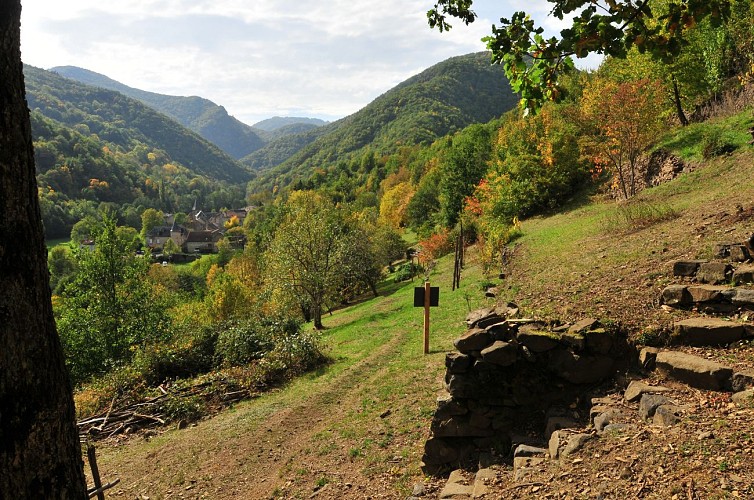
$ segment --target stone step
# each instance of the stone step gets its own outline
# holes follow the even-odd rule
[[[661,293],[661,301],[663,305],[678,308],[687,308],[696,307],[707,312],[733,312],[740,308],[754,310],[754,290],[737,286],[734,287],[704,284],[689,285],[675,284],[666,287]],[[734,279],[742,280],[750,278],[743,276],[736,278],[734,272]]]
[[[746,333],[745,324],[728,321],[715,318],[698,317],[679,321],[674,324],[674,341],[687,345],[696,346],[709,346],[729,344],[742,339]]]
[[[719,363],[686,353],[675,351],[663,351],[658,353],[655,362],[657,370],[669,377],[696,388],[720,391],[726,390],[729,385],[733,370]]]

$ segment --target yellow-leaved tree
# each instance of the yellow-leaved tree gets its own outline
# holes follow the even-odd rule
[[[596,77],[585,86],[581,103],[582,116],[585,124],[592,127],[594,133],[583,138],[581,142],[582,149],[595,163],[608,168],[614,177],[614,184],[626,200],[636,194],[639,171],[639,158],[654,141],[663,128],[664,120],[663,112],[664,104],[663,88],[659,82],[647,79],[619,83],[605,78]]]

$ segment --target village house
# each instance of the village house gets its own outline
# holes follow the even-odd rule
[[[187,253],[213,253],[217,251],[217,243],[222,239],[223,235],[219,230],[217,231],[190,231],[184,245],[184,251]]]
[[[147,247],[153,250],[163,248],[168,239],[172,239],[179,248],[183,248],[184,245],[189,234],[189,230],[184,227],[174,223],[170,226],[165,225],[155,227],[147,233],[146,238]]]

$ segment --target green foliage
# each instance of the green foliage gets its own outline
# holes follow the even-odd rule
[[[574,193],[589,177],[588,165],[581,157],[578,145],[579,130],[568,117],[569,108],[547,105],[538,115],[526,118],[510,114],[500,130],[493,161],[484,183],[477,192],[477,197],[482,204],[483,217],[489,224],[496,223],[508,226],[514,217],[521,217],[556,207]]]
[[[305,313],[310,312],[316,328],[322,328],[321,318],[323,309],[327,303],[336,299],[341,281],[340,265],[347,249],[343,244],[342,236],[345,225],[342,214],[322,195],[309,191],[293,193],[288,201],[288,212],[277,229],[265,257],[267,264],[266,276],[282,307],[300,307]]]
[[[170,323],[164,311],[154,297],[146,278],[148,264],[145,259],[136,257],[128,247],[128,243],[117,239],[115,220],[106,215],[101,233],[95,235],[96,244],[94,249],[78,248],[74,251],[77,267],[75,278],[66,286],[58,314],[58,328],[72,379],[77,384],[96,374],[101,374],[118,365],[129,361],[133,351],[137,346],[166,339],[170,333]]]
[[[268,352],[272,350],[274,336],[273,329],[282,325],[274,320],[259,317],[252,319],[220,325],[216,348],[217,364],[223,366],[240,366],[261,358]],[[283,333],[289,325],[282,324]],[[291,328],[295,333],[299,328],[297,324],[295,328]]]
[[[72,278],[76,270],[76,261],[67,247],[62,245],[58,245],[49,250],[48,256],[48,267],[50,274],[50,289],[54,295],[59,294],[65,287]]]
[[[142,104],[120,94],[80,84],[45,71],[27,66],[25,70],[27,97],[30,106],[41,210],[47,238],[67,236],[74,223],[101,210],[103,202],[117,209],[120,223],[139,228],[139,217],[146,207],[170,211],[187,210],[195,201],[206,210],[243,205],[245,192],[242,187],[229,184],[248,180],[250,175],[238,164],[205,141]]]
[[[180,394],[170,394],[159,403],[159,411],[166,417],[168,421],[181,421],[192,422],[198,420],[205,415],[206,411],[204,400],[198,395],[185,396]]]
[[[265,142],[261,136],[262,131],[241,122],[229,115],[225,109],[209,100],[194,96],[188,97],[164,95],[144,91],[126,86],[99,74],[80,68],[69,66],[51,68],[54,72],[86,84],[116,91],[135,99],[178,121],[182,125],[210,141],[234,158],[240,158],[260,148]]]
[[[164,212],[152,208],[148,208],[141,213],[141,234],[142,238],[146,238],[147,234],[150,231],[155,228],[165,224]]]
[[[174,379],[188,378],[211,371],[215,366],[215,358],[216,346],[219,336],[216,327],[193,325],[190,330],[167,342],[151,343],[137,349],[132,364],[134,372],[150,386],[158,385],[167,380]]]
[[[573,15],[570,27],[561,31],[561,38],[553,37],[545,40],[542,27],[536,27],[529,15],[521,11],[514,13],[510,19],[500,18],[501,27],[493,25],[492,34],[484,39],[492,53],[493,62],[502,64],[514,91],[521,94],[521,104],[524,109],[537,110],[548,100],[560,100],[563,96],[563,89],[558,83],[558,76],[573,69],[572,55],[581,58],[593,53],[623,58],[634,45],[640,53],[647,52],[666,63],[672,61],[688,43],[686,28],[707,19],[715,29],[730,15],[731,2],[727,0],[708,1],[704,0],[669,0],[665,2],[647,2],[615,1],[603,6],[589,0],[547,0],[554,5],[549,14],[561,21],[567,16]],[[471,10],[472,0],[438,0],[428,14],[430,27],[445,31],[451,27],[446,18],[450,16],[458,18],[468,25],[477,17]]]
[[[440,218],[444,227],[451,227],[455,225],[463,208],[465,199],[473,194],[475,186],[486,173],[492,149],[491,134],[488,128],[482,125],[472,125],[450,139],[449,145],[440,160]]]
[[[410,280],[415,276],[423,272],[423,268],[419,265],[411,262],[406,262],[408,263],[401,264],[396,271],[393,277],[394,281],[397,283]]]
[[[272,143],[244,160],[246,164],[264,170],[251,184],[252,191],[271,190],[289,185],[294,190],[315,189],[340,183],[346,189],[336,189],[345,194],[348,202],[354,186],[363,186],[379,161],[368,164],[359,164],[369,150],[379,158],[394,154],[418,144],[428,145],[437,139],[471,124],[491,120],[514,106],[515,97],[510,91],[499,67],[490,64],[486,54],[479,53],[450,59],[434,66],[407,80],[378,98],[357,113],[299,136],[292,136]],[[285,153],[273,152],[273,148],[282,149]],[[284,158],[290,158],[282,163],[274,163]],[[299,151],[291,157],[292,150]]]

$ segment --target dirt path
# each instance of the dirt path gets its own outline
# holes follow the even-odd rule
[[[364,463],[349,455],[348,440],[334,431],[332,424],[361,411],[371,381],[387,376],[387,361],[398,356],[404,337],[393,333],[386,342],[341,372],[328,376],[327,371],[312,383],[295,382],[288,388],[239,405],[233,409],[182,431],[171,431],[151,439],[133,438],[121,446],[99,445],[100,467],[105,478],[119,477],[122,481],[111,495],[132,498],[242,498],[255,499],[275,497],[290,498],[307,498],[316,492],[318,498],[400,498],[392,480],[377,474],[365,474]]]

